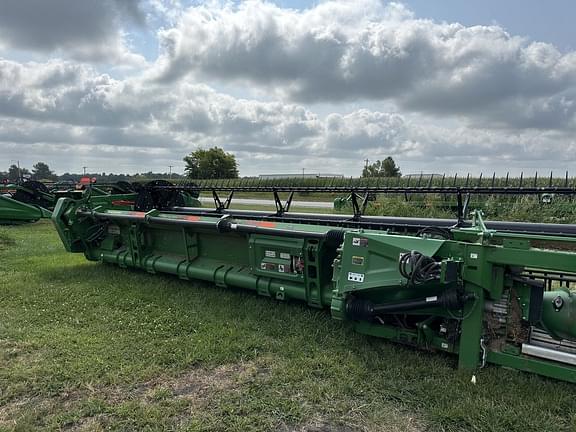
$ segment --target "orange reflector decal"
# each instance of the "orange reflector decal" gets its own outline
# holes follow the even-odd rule
[[[268,221],[246,221],[245,223],[248,225],[250,225],[265,228],[274,228],[276,227],[276,223]]]
[[[267,228],[272,228],[276,227],[276,223],[272,222],[262,221],[257,223],[257,226]]]

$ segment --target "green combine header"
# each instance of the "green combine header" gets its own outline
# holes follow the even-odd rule
[[[35,222],[42,218],[50,218],[52,210],[57,200],[56,196],[50,192],[47,186],[40,182],[31,180],[20,184],[5,184],[0,186],[0,224],[9,224],[14,225]]]
[[[167,193],[173,201],[172,204],[196,206],[201,207],[200,202],[196,199],[198,194],[194,192],[180,191],[176,193],[156,191],[152,189],[159,186],[167,187],[174,186],[171,182],[160,180],[152,181],[145,184],[133,184],[124,181],[108,184],[100,184],[84,183],[76,185],[65,184],[48,186],[41,182],[30,180],[19,184],[10,184],[0,185],[0,225],[15,225],[35,222],[43,218],[50,218],[53,210],[59,198],[70,198],[75,200],[91,198],[95,202],[105,202],[114,208],[127,210],[152,208],[158,203],[162,203]]]
[[[171,274],[184,280],[204,280],[221,287],[238,287],[281,301],[301,301],[314,308],[327,309],[334,319],[346,321],[360,333],[422,348],[456,355],[459,369],[474,371],[492,363],[576,383],[576,294],[570,290],[576,282],[576,225],[484,221],[480,212],[475,212],[470,219],[435,219],[291,213],[273,189],[280,209],[275,213],[229,209],[232,191],[224,204],[213,189],[216,208],[212,210],[178,204],[178,197],[187,187],[159,185],[148,189],[149,205],[131,210],[115,210],[110,201],[95,196],[79,200],[61,198],[51,217],[68,252],[82,253],[90,260],[157,273]]]

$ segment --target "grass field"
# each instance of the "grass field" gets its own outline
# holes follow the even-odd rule
[[[418,351],[355,334],[344,324],[332,321],[327,312],[312,310],[295,303],[284,304],[249,293],[182,281],[171,277],[143,273],[85,261],[82,255],[66,254],[49,222],[0,229],[0,430],[106,430],[307,431],[576,431],[576,386],[493,366],[479,372],[477,385],[470,384],[471,374],[456,372],[454,357]]]

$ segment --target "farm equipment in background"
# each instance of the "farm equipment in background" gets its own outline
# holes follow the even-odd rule
[[[65,184],[54,184],[49,187],[41,182],[29,180],[19,185],[9,184],[0,186],[0,224],[7,224],[11,225],[35,222],[43,218],[50,218],[58,198],[66,198],[77,200],[89,197],[94,202],[98,202],[113,208],[128,210],[148,210],[152,208],[161,208],[171,205],[176,205],[200,207],[200,202],[196,199],[198,195],[193,192],[181,191],[163,191],[157,192],[151,187],[160,186],[173,186],[172,183],[160,180],[149,182],[145,184],[133,184],[123,181],[107,184],[97,184],[93,181],[81,182],[75,185]]]
[[[462,197],[467,193],[495,193],[495,189],[443,189],[439,193],[457,193],[459,206],[458,217],[454,219],[437,219],[365,216],[359,211],[352,215],[291,213],[289,209],[294,192],[321,192],[319,187],[237,186],[211,184],[151,185],[132,211],[118,210],[94,195],[78,200],[64,198],[58,201],[52,220],[67,251],[85,254],[87,259],[158,273],[172,274],[184,280],[204,280],[221,287],[239,287],[279,301],[299,300],[311,307],[328,309],[334,319],[347,321],[360,333],[422,348],[457,355],[459,368],[472,371],[491,363],[576,383],[576,293],[569,290],[576,282],[576,225],[484,221],[481,212],[473,212],[471,219],[464,216]],[[277,212],[230,209],[235,191],[251,191],[274,193]],[[201,191],[212,191],[215,209],[181,206],[180,192],[197,193]],[[499,188],[498,193],[575,194],[574,189],[517,188]],[[380,193],[383,187],[372,187],[347,193]],[[325,193],[343,192],[343,188],[323,187]],[[405,185],[394,193],[412,193]],[[290,194],[284,203],[278,194],[283,192]],[[221,199],[218,192],[228,192],[227,199]]]
[[[13,184],[2,185],[0,188],[0,224],[20,224],[34,222],[42,218],[49,218],[57,199],[49,190],[47,186],[40,182],[29,180],[19,185]]]

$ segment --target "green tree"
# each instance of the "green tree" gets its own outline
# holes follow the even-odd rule
[[[211,179],[234,178],[238,178],[238,169],[236,160],[234,155],[230,153],[226,153],[223,149],[216,147],[207,150],[199,149],[191,153],[183,159],[186,164],[185,172],[189,178],[198,179]]]
[[[400,177],[401,175],[400,168],[396,164],[392,157],[388,157],[381,161],[379,160],[369,165],[365,166],[362,173],[362,177]]]
[[[33,165],[32,175],[32,179],[37,180],[55,180],[57,177],[47,164],[43,162],[39,162]]]
[[[12,182],[17,182],[19,181],[19,177],[27,176],[31,173],[25,168],[21,168],[19,169],[17,165],[14,164],[9,167],[8,174],[8,179]]]

